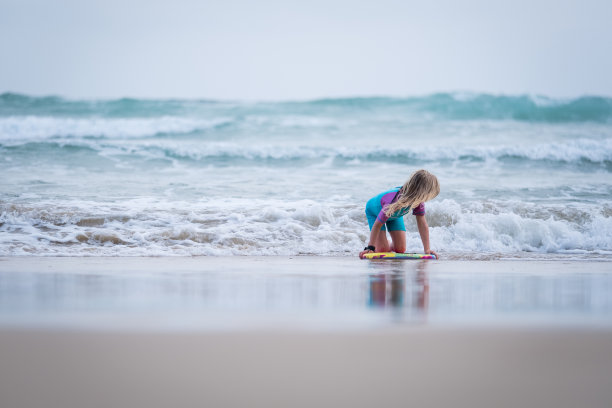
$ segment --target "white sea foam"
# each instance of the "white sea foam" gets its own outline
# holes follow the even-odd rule
[[[350,160],[371,160],[400,159],[434,161],[477,160],[495,160],[507,158],[515,158],[531,160],[543,160],[567,162],[575,162],[584,160],[596,163],[612,161],[612,139],[578,139],[562,142],[542,143],[527,145],[465,146],[448,146],[444,148],[433,145],[387,146],[378,145],[362,146],[348,146],[329,143],[309,144],[269,143],[205,142],[149,141],[137,144],[126,143],[119,146],[127,148],[133,153],[147,155],[156,150],[161,154],[197,160],[221,157],[252,160],[286,160],[328,158],[340,158]],[[88,144],[96,149],[95,142]]]
[[[150,136],[163,133],[188,133],[196,130],[212,128],[228,122],[229,118],[201,119],[168,116],[151,118],[99,118],[93,117],[85,118],[24,116],[0,117],[0,141],[7,142],[42,141],[50,138],[69,137],[102,136],[108,138],[132,138]]]
[[[74,140],[58,138],[50,141],[49,149],[61,149],[65,147],[82,147],[90,149],[104,156],[121,155],[125,161],[128,154],[134,158],[166,158],[205,161],[213,159],[247,160],[251,161],[264,160],[288,160],[343,159],[358,164],[369,161],[381,162],[386,160],[447,162],[460,161],[481,161],[513,159],[570,163],[579,162],[603,163],[612,162],[612,139],[579,139],[563,142],[543,143],[528,145],[470,146],[448,146],[444,147],[411,145],[407,147],[367,146],[348,146],[322,143],[313,145],[282,143],[255,143],[239,142],[148,140],[135,143],[129,140],[118,141]],[[28,142],[10,141],[5,146],[18,146]]]
[[[125,201],[121,206],[86,202],[68,206],[46,204],[33,206],[3,205],[0,217],[0,255],[101,255],[105,256],[136,255],[355,255],[367,239],[368,233],[363,207],[352,205],[324,204],[310,200],[291,201],[269,200],[235,200],[223,203],[204,201],[195,203],[140,200]],[[462,205],[453,200],[448,199],[427,205],[432,245],[448,253],[515,253],[519,251],[538,253],[584,253],[612,255],[612,217],[602,209],[562,209],[554,205],[535,212],[535,206],[512,202],[472,202]],[[422,251],[421,242],[412,217],[407,217],[408,250]]]
[[[393,123],[378,123],[374,117],[360,123],[357,117],[339,118],[320,116],[278,115],[261,115],[253,114],[246,117],[234,116],[219,116],[207,118],[167,116],[138,118],[18,116],[0,117],[0,145],[17,147],[31,142],[48,143],[49,148],[68,146],[83,146],[105,154],[116,152],[147,156],[168,156],[197,160],[219,157],[253,160],[283,159],[287,160],[337,157],[352,160],[427,160],[431,161],[484,160],[511,158],[572,162],[584,160],[597,163],[612,161],[612,134],[609,127],[601,125],[573,125],[560,129],[552,125],[517,124],[513,123],[482,128],[484,122],[467,122],[406,126],[400,126],[398,131]],[[206,138],[176,139],[172,136],[194,132],[200,130],[212,130]],[[345,129],[333,137],[321,137],[340,123],[352,123],[352,130]],[[214,133],[216,128],[241,123],[231,135]],[[289,133],[291,127],[301,128],[300,136]],[[369,129],[364,135],[355,135],[362,125]],[[534,129],[546,136],[540,139]],[[393,119],[401,122],[401,115]],[[154,137],[168,134],[171,137]],[[379,131],[382,135],[370,135]]]
[[[110,139],[125,138],[139,138],[153,136],[161,134],[183,134],[201,130],[207,130],[230,125],[240,125],[242,131],[255,131],[259,129],[294,128],[307,128],[312,129],[337,127],[339,122],[330,118],[292,115],[285,115],[280,117],[257,115],[251,115],[247,117],[217,116],[208,118],[172,116],[125,118],[85,117],[86,118],[38,116],[18,116],[0,117],[0,142],[23,142],[44,141],[48,139],[91,137],[102,137]]]

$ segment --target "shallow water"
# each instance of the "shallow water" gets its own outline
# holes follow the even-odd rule
[[[218,330],[271,327],[315,329],[363,329],[392,326],[461,326],[612,327],[612,276],[609,262],[540,261],[370,261],[341,257],[222,257],[212,258],[6,258],[0,259],[0,326],[106,329]]]
[[[196,100],[115,100],[73,101],[55,97],[39,98],[3,93],[0,104],[0,255],[124,256],[145,255],[352,255],[362,249],[368,233],[364,210],[366,199],[403,183],[416,168],[427,168],[440,178],[442,194],[426,206],[433,248],[453,257],[470,258],[494,254],[573,255],[581,257],[612,259],[612,99],[595,97],[559,100],[542,97],[471,94],[441,94],[410,98],[365,98],[286,102],[251,103]],[[408,251],[423,250],[413,217],[407,216]]]

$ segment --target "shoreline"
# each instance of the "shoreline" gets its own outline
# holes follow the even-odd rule
[[[71,254],[59,255],[50,253],[37,255],[28,254],[0,255],[0,260],[23,259],[68,259],[72,258],[79,259],[97,258],[104,259],[111,259],[115,258],[122,259],[140,258],[145,259],[163,259],[167,258],[174,259],[237,259],[250,258],[273,259],[303,258],[342,259],[359,259],[357,251],[353,254],[310,254],[302,253],[294,255],[261,255],[245,254],[223,255],[203,255],[167,254],[153,255],[147,254],[125,255],[83,254],[79,255]],[[465,252],[442,253],[440,258],[434,261],[542,261],[549,261],[612,262],[612,253],[590,253],[586,252],[566,253],[515,252],[511,253]],[[416,251],[412,253],[423,253]]]

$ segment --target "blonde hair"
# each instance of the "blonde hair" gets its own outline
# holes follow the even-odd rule
[[[400,189],[398,193],[397,200],[389,205],[385,210],[385,213],[388,217],[404,208],[410,207],[413,208],[436,197],[440,191],[439,183],[437,177],[425,170],[421,169],[414,172],[409,179]]]

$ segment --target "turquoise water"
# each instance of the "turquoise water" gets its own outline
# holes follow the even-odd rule
[[[450,93],[406,98],[361,98],[274,102],[194,100],[77,100],[9,94],[0,95],[0,255],[130,256],[135,255],[355,255],[367,239],[368,230],[363,209],[368,198],[404,182],[415,169],[426,168],[438,176],[443,189],[439,197],[426,205],[433,248],[453,258],[546,257],[611,258],[612,247],[612,99],[593,96],[562,100],[538,96],[504,96]],[[423,250],[413,219],[407,216],[408,251]]]

